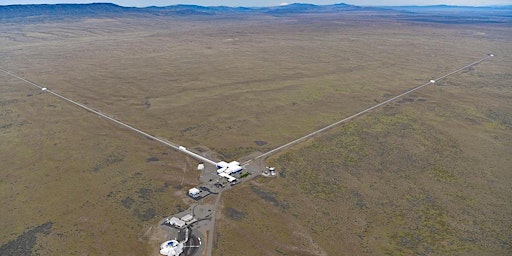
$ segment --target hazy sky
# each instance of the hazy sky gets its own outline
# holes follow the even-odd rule
[[[19,4],[44,4],[67,3],[80,3],[103,2],[110,2],[125,6],[134,6],[141,7],[154,5],[157,6],[163,6],[179,4],[192,4],[208,6],[216,6],[220,5],[233,6],[276,6],[281,4],[299,2],[303,3],[322,4],[330,4],[342,2],[349,4],[365,6],[390,5],[433,5],[437,4],[460,5],[482,6],[491,5],[512,5],[512,0],[377,0],[337,0],[293,0],[222,0],[0,0],[0,5]]]

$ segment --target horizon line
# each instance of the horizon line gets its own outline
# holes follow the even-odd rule
[[[129,6],[118,4],[111,2],[95,2],[93,1],[89,3],[52,3],[48,4],[42,3],[32,3],[10,4],[4,5],[0,4],[1,7],[10,6],[45,6],[68,5],[84,5],[105,4],[109,4],[121,7],[130,8],[141,8],[139,9],[154,7],[162,7],[185,6],[208,7],[217,7],[240,8],[260,8],[283,7],[294,5],[325,6],[344,5],[356,7],[391,7],[395,8],[400,7],[416,7],[420,8],[429,7],[448,7],[471,8],[479,8],[502,7],[512,7],[512,4],[496,5],[452,5],[446,4],[424,5],[357,5],[349,4],[341,2],[332,4],[315,4],[296,2],[288,4],[282,5],[258,6],[239,6],[217,5],[209,5],[187,4],[176,4],[157,6],[158,5],[138,6]]]

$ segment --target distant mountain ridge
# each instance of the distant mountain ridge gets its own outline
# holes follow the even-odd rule
[[[512,5],[492,6],[469,6],[447,5],[429,5],[423,6],[410,5],[406,6],[388,6],[384,8],[386,8],[398,10],[411,10],[434,11],[447,11],[458,10],[463,11],[461,10],[467,11],[490,10],[512,10]]]
[[[510,22],[512,18],[512,6],[494,6],[480,7],[443,5],[423,6],[404,6],[370,7],[356,6],[343,3],[328,5],[320,5],[297,3],[282,6],[264,7],[240,7],[185,5],[176,5],[160,7],[153,6],[141,8],[133,7],[125,7],[110,3],[91,3],[91,4],[17,5],[0,5],[0,20],[20,21],[20,19],[31,20],[43,20],[65,18],[96,17],[117,17],[125,15],[173,16],[224,15],[253,14],[260,14],[276,16],[289,15],[335,13],[365,11],[371,11],[383,13],[404,13],[406,19],[415,19],[426,14],[431,13],[440,16],[442,23],[448,12],[451,16],[449,22],[456,22],[456,17],[479,16],[472,21],[485,20],[492,22]],[[487,12],[482,14],[476,12]]]
[[[266,7],[239,7],[217,6],[182,5],[176,5],[160,7],[151,6],[144,9],[181,13],[188,12],[186,13],[207,14],[236,13],[254,13],[277,14],[307,13],[321,13],[339,11],[344,11],[354,9],[361,9],[362,7],[340,3],[341,4],[325,5],[320,5],[297,3],[287,5]]]
[[[235,14],[247,13],[260,14],[279,15],[299,13],[317,13],[336,12],[346,10],[360,9],[360,7],[345,4],[325,5],[299,4],[292,4],[284,6],[266,7],[239,7],[217,6],[181,5],[176,5],[160,7],[152,6],[140,8],[134,7],[125,7],[110,3],[93,3],[89,4],[58,4],[50,5],[46,4],[36,5],[0,5],[0,20],[15,18],[39,18],[52,16],[67,17],[104,16],[119,16],[127,14],[153,15],[160,16],[177,16],[200,15]]]
[[[10,5],[0,6],[0,19],[29,17],[46,16],[50,15],[55,16],[55,15],[78,16],[91,16],[103,14],[120,12],[135,11],[136,8],[124,7],[109,3],[94,3],[92,4],[52,4],[30,5]]]

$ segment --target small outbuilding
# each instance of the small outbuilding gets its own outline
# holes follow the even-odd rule
[[[194,188],[189,189],[189,193],[188,191],[189,196],[194,198],[198,197],[201,191],[198,189],[194,187]]]
[[[186,224],[185,221],[182,220],[175,217],[172,217],[168,222],[170,225],[178,228],[182,228],[185,227]]]
[[[236,178],[226,173],[222,172],[218,174],[218,175],[227,179],[229,183],[230,182],[233,182],[237,180]]]
[[[180,219],[183,221],[187,223],[188,223],[192,221],[193,221],[194,218],[193,217],[191,214],[188,214],[184,216]]]

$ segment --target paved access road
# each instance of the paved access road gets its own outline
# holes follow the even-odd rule
[[[190,234],[188,238],[188,241],[184,244],[184,248],[183,255],[186,256],[195,256],[200,255],[200,254],[204,248],[204,246],[202,243],[201,239],[191,230],[190,229]]]

